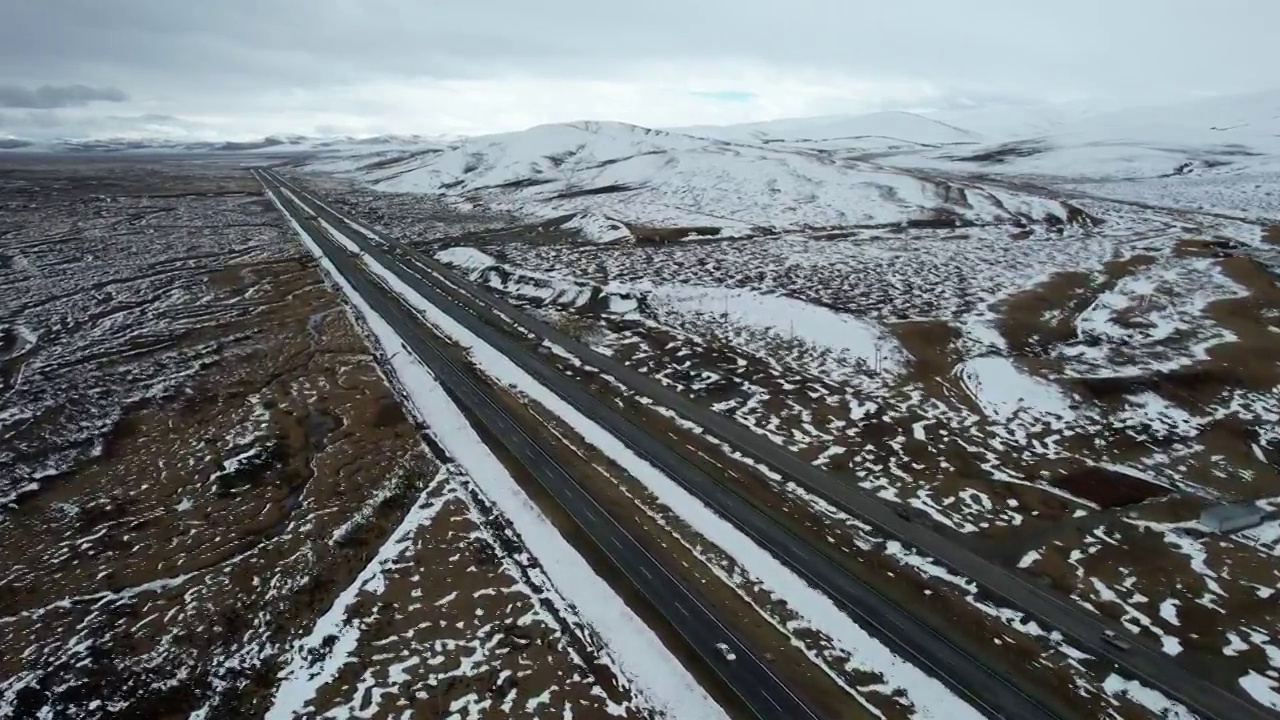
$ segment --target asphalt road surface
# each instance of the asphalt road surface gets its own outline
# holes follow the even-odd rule
[[[598,547],[655,608],[752,715],[763,720],[801,720],[820,717],[799,700],[735,632],[723,625],[698,593],[673,576],[601,507],[554,458],[541,437],[530,435],[465,368],[457,366],[432,333],[424,332],[421,319],[391,292],[376,282],[352,255],[332,241],[307,212],[276,191],[270,177],[260,178],[289,214],[311,238],[365,302],[395,330],[410,351],[429,368],[449,394],[526,468],[573,518]]]
[[[410,286],[562,396],[691,489],[704,486],[670,457],[679,451],[650,437],[648,442],[633,440],[601,410],[590,411],[573,398],[591,394],[544,362],[504,331],[495,311],[533,334],[559,346],[586,364],[608,374],[632,391],[675,411],[746,456],[769,467],[843,511],[875,528],[880,534],[915,547],[976,582],[987,593],[1065,635],[1077,648],[1112,661],[1126,674],[1176,700],[1201,717],[1222,720],[1273,720],[1280,716],[1246,698],[1205,681],[1183,668],[1172,658],[1134,638],[1122,626],[1094,615],[1069,600],[923,526],[904,518],[873,495],[802,460],[731,419],[710,410],[530,316],[430,258],[364,224],[355,222],[378,241],[350,227],[348,220],[299,187],[284,181],[308,206]],[[942,680],[991,717],[1034,718],[1073,714],[1051,711],[946,640],[946,627],[938,618],[920,617],[843,573],[843,583],[820,569],[827,550],[793,536],[763,535],[744,509],[733,509],[727,488],[711,481],[719,490],[694,491],[777,556],[828,593],[869,630],[878,630],[894,649]],[[1102,639],[1108,629],[1132,640],[1130,649],[1122,650]],[[598,408],[610,409],[595,399]]]

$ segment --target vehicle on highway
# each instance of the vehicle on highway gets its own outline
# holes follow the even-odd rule
[[[1122,650],[1129,650],[1132,648],[1132,644],[1128,641],[1123,639],[1116,632],[1109,630],[1103,632],[1102,637],[1104,641]]]

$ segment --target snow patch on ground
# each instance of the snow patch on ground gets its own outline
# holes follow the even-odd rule
[[[597,213],[586,212],[577,214],[561,227],[576,231],[586,240],[596,243],[608,243],[617,242],[631,238],[631,234],[627,227],[622,223]]]
[[[406,548],[408,539],[416,528],[430,521],[448,499],[448,494],[432,498],[434,486],[448,478],[448,472],[446,468],[441,470],[421,495],[375,556],[316,623],[309,634],[301,640],[289,654],[288,664],[280,674],[281,681],[265,716],[266,720],[285,720],[302,716],[320,688],[335,679],[356,648],[361,629],[347,621],[348,612],[360,593],[381,583],[384,570]],[[315,655],[323,658],[318,667],[311,661]]]
[[[1280,556],[1280,519],[1265,522],[1255,527],[1242,531],[1236,535],[1237,539],[1253,546],[1259,550],[1272,555]]]
[[[1280,710],[1280,683],[1252,671],[1240,679],[1239,683],[1246,692],[1258,702],[1274,710]]]
[[[692,317],[700,323],[718,327],[720,332],[731,332],[734,325],[763,330],[774,336],[829,349],[844,357],[890,373],[900,372],[905,365],[905,352],[895,340],[877,326],[853,316],[790,297],[741,289],[684,285],[658,285],[647,288],[651,304],[659,320],[679,327]]]
[[[1103,690],[1114,696],[1125,696],[1149,710],[1157,717],[1167,720],[1197,720],[1197,716],[1185,707],[1171,700],[1161,693],[1134,681],[1112,674],[1103,683]]]
[[[1033,376],[1022,370],[1009,358],[997,356],[984,356],[965,361],[957,370],[965,388],[980,405],[990,419],[1003,423],[1025,413],[1046,419],[1068,422],[1076,416],[1070,399],[1063,390],[1053,383]]]
[[[441,262],[469,272],[473,272],[486,269],[499,264],[495,258],[475,248],[463,246],[458,246],[439,251],[435,255],[435,259]]]

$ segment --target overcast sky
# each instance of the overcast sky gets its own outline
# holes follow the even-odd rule
[[[0,136],[173,134],[249,137],[281,132],[475,134],[577,119],[612,119],[653,126],[735,122],[795,116],[1080,99],[1173,99],[1197,94],[1243,92],[1278,85],[1273,35],[1280,24],[1280,3],[1273,0],[1076,0],[1066,3],[1005,0],[377,0],[6,0],[0,16]]]

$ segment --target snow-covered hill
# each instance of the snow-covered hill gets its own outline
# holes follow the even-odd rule
[[[1280,90],[1240,95],[1218,96],[1154,106],[1124,106],[1115,102],[1086,100],[1035,105],[987,107],[919,113],[903,112],[881,112],[862,115],[797,118],[724,126],[698,126],[674,130],[688,134],[746,143],[825,143],[834,148],[850,149],[891,143],[905,149],[976,143],[994,144],[1037,138],[1058,138],[1064,141],[1174,141],[1191,144],[1276,142],[1280,134]]]
[[[1056,185],[1079,192],[1182,208],[1223,212],[1249,218],[1280,218],[1280,90],[1239,96],[1214,97],[1176,104],[1089,113],[1056,123],[1051,132],[1029,136],[1012,136],[978,146],[903,151],[878,156],[876,161],[902,167],[974,175],[997,175],[1034,179],[1037,183]]]
[[[1138,107],[1091,115],[1065,126],[1060,134],[1066,137],[1093,139],[1175,140],[1185,142],[1229,143],[1234,142],[1280,146],[1280,89],[1266,92],[1232,96],[1210,97],[1176,104]]]
[[[382,190],[424,193],[470,201],[543,219],[578,214],[589,218],[581,223],[604,229],[598,235],[615,235],[618,223],[634,227],[712,227],[738,232],[764,228],[779,230],[819,227],[946,221],[989,223],[1039,221],[1049,216],[1063,220],[1069,214],[1062,205],[1036,197],[929,179],[927,175],[829,156],[823,152],[794,147],[730,141],[605,121],[537,126],[527,131],[471,138],[437,153],[425,154],[356,171],[355,175]],[[961,132],[940,127],[934,135]]]
[[[1036,174],[1094,178],[1133,178],[1185,173],[1196,165],[1221,168],[1237,165],[1268,164],[1268,158],[1280,155],[1280,90],[1267,93],[1202,99],[1179,104],[1073,114],[1066,112],[1053,121],[1049,109],[1017,111],[1017,118],[1008,118],[1004,136],[990,135],[983,146],[899,153],[898,165],[949,166],[957,170],[979,167],[985,172]],[[990,124],[995,118],[979,114],[973,119]],[[1038,126],[1044,132],[1024,132]],[[1185,162],[1191,163],[1187,168],[1178,168]]]
[[[493,207],[539,219],[576,215],[568,225],[599,241],[621,238],[638,228],[707,227],[736,232],[948,220],[977,223],[1021,222],[1071,216],[1061,204],[1029,191],[1022,178],[1076,192],[1258,216],[1280,208],[1280,91],[1235,97],[1208,98],[1176,105],[1118,110],[1096,102],[943,112],[928,116],[901,111],[858,116],[790,119],[730,126],[658,130],[611,122],[583,122],[539,126],[525,131],[472,138],[415,153],[332,153],[320,170],[345,171],[381,190],[420,193]],[[991,176],[1007,176],[1015,182],[991,182]]]
[[[1052,135],[1076,122],[1124,107],[1113,101],[1091,100],[1076,100],[1041,104],[995,105],[935,111],[923,113],[924,117],[964,129],[981,137],[983,142],[989,143]]]
[[[943,121],[908,112],[895,111],[853,116],[835,116],[789,119],[725,126],[699,126],[672,130],[692,135],[736,142],[767,144],[776,143],[813,147],[842,147],[855,146],[871,149],[930,147],[961,143],[972,143],[982,139],[979,134]]]

